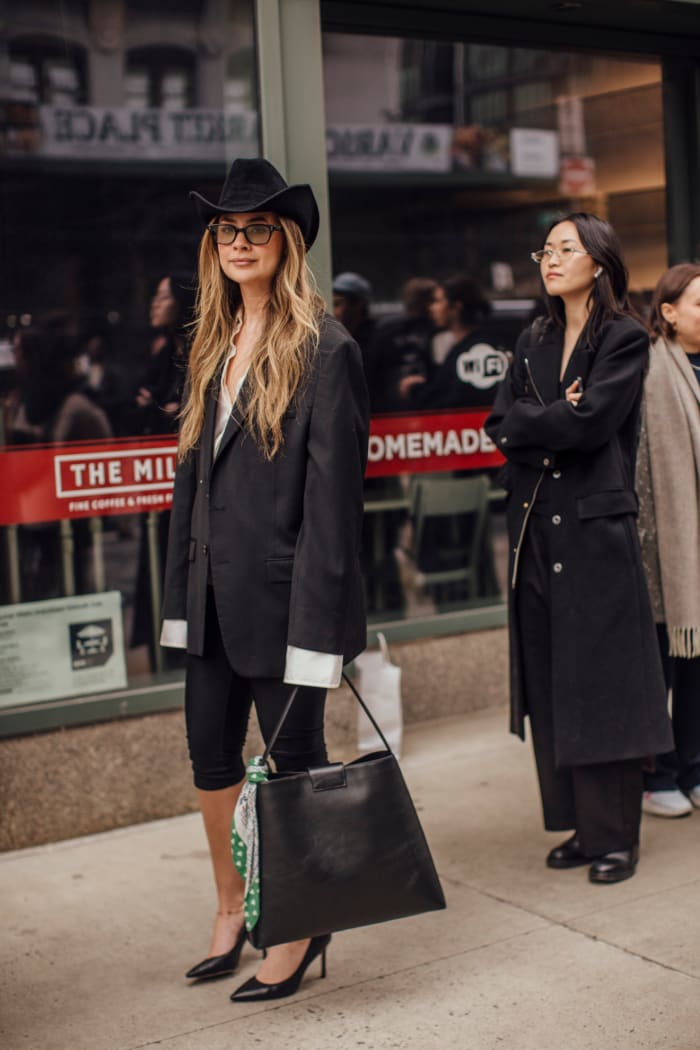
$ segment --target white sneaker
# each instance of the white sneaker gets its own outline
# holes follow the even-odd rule
[[[689,799],[693,806],[700,809],[700,785],[697,785],[688,792]]]
[[[669,818],[676,818],[689,815],[693,808],[688,798],[678,789],[670,789],[672,790],[644,791],[642,801],[642,809],[644,813]],[[697,804],[700,808],[700,787],[695,789],[698,796]]]

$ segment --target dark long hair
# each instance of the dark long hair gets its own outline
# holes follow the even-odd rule
[[[590,312],[586,327],[589,340],[595,347],[606,323],[623,315],[638,318],[628,298],[628,273],[623,261],[620,241],[614,229],[609,223],[590,213],[574,212],[563,216],[551,224],[545,237],[545,243],[553,228],[564,222],[573,222],[583,246],[602,272],[594,281],[589,298]],[[548,295],[545,287],[545,302],[551,324],[559,328],[566,328],[566,317],[564,303],[560,297]]]
[[[491,312],[491,305],[478,284],[466,275],[457,274],[444,281],[442,285],[446,297],[449,303],[459,307],[459,320],[462,325],[471,326],[485,320]]]
[[[194,315],[196,296],[196,277],[185,271],[172,271],[166,274],[169,285],[170,292],[177,304],[178,315],[174,325],[178,333],[188,338]]]
[[[692,281],[700,276],[700,264],[686,262],[671,267],[660,278],[654,291],[649,321],[649,325],[652,335],[656,338],[662,336],[668,340],[674,340],[675,332],[672,326],[663,316],[661,312],[661,307],[663,303],[674,304],[679,300]]]

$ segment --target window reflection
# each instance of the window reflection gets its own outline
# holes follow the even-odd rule
[[[168,522],[168,494],[172,481],[176,419],[187,354],[187,323],[191,316],[199,225],[187,193],[193,186],[216,195],[232,158],[259,155],[253,0],[216,4],[183,0],[119,0],[111,4],[26,0],[5,5],[1,41],[10,60],[0,65],[4,121],[0,127],[5,209],[3,282],[0,286],[0,435],[3,500],[0,534],[7,571],[0,574],[0,606],[106,593],[104,610],[121,606],[123,618],[113,636],[124,641],[116,657],[129,670],[129,683],[157,681],[169,669],[154,639]],[[2,705],[30,702],[38,696],[18,693],[0,697]]]
[[[665,184],[660,63],[654,59],[564,52],[470,41],[440,41],[328,34],[324,35],[326,108],[334,274],[352,273],[371,290],[356,334],[365,360],[374,416],[368,482],[364,552],[370,615],[375,620],[421,616],[492,602],[505,594],[506,547],[498,459],[480,429],[519,333],[541,310],[539,277],[529,258],[556,214],[581,208],[609,218],[621,236],[635,294],[641,307],[666,264]],[[470,579],[471,542],[481,511],[463,509],[468,490],[487,490],[476,574]],[[460,327],[446,309],[446,289],[459,289],[480,304]],[[406,291],[417,283],[432,289],[433,304],[419,320],[406,305]],[[419,493],[429,480],[440,481],[441,512],[426,523]],[[435,574],[460,570],[466,578],[438,579]]]

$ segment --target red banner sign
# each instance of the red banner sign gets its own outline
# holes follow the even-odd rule
[[[165,509],[171,505],[177,446],[171,435],[163,438],[129,439],[122,442],[76,443],[2,450],[0,457],[0,525],[30,523],[75,518],[126,514]]]
[[[372,419],[366,477],[375,477],[409,473],[434,472],[458,470],[474,470],[501,466],[503,457],[483,429],[489,409],[468,411],[449,411],[429,414],[380,416]]]
[[[0,453],[0,525],[21,524],[76,518],[128,514],[167,509],[171,503],[176,461],[176,440],[171,436],[154,438],[1,449]],[[482,469],[502,464],[502,456],[482,429],[488,410],[426,414],[381,416],[372,419],[367,477],[375,477],[411,473]]]

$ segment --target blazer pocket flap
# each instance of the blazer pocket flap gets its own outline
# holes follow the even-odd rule
[[[636,494],[629,490],[613,490],[604,492],[595,493],[577,499],[577,508],[578,518],[582,520],[591,518],[629,514],[638,514],[638,502]]]
[[[266,571],[267,581],[273,583],[286,583],[291,582],[293,574],[294,564],[294,557],[279,557],[266,559]]]

